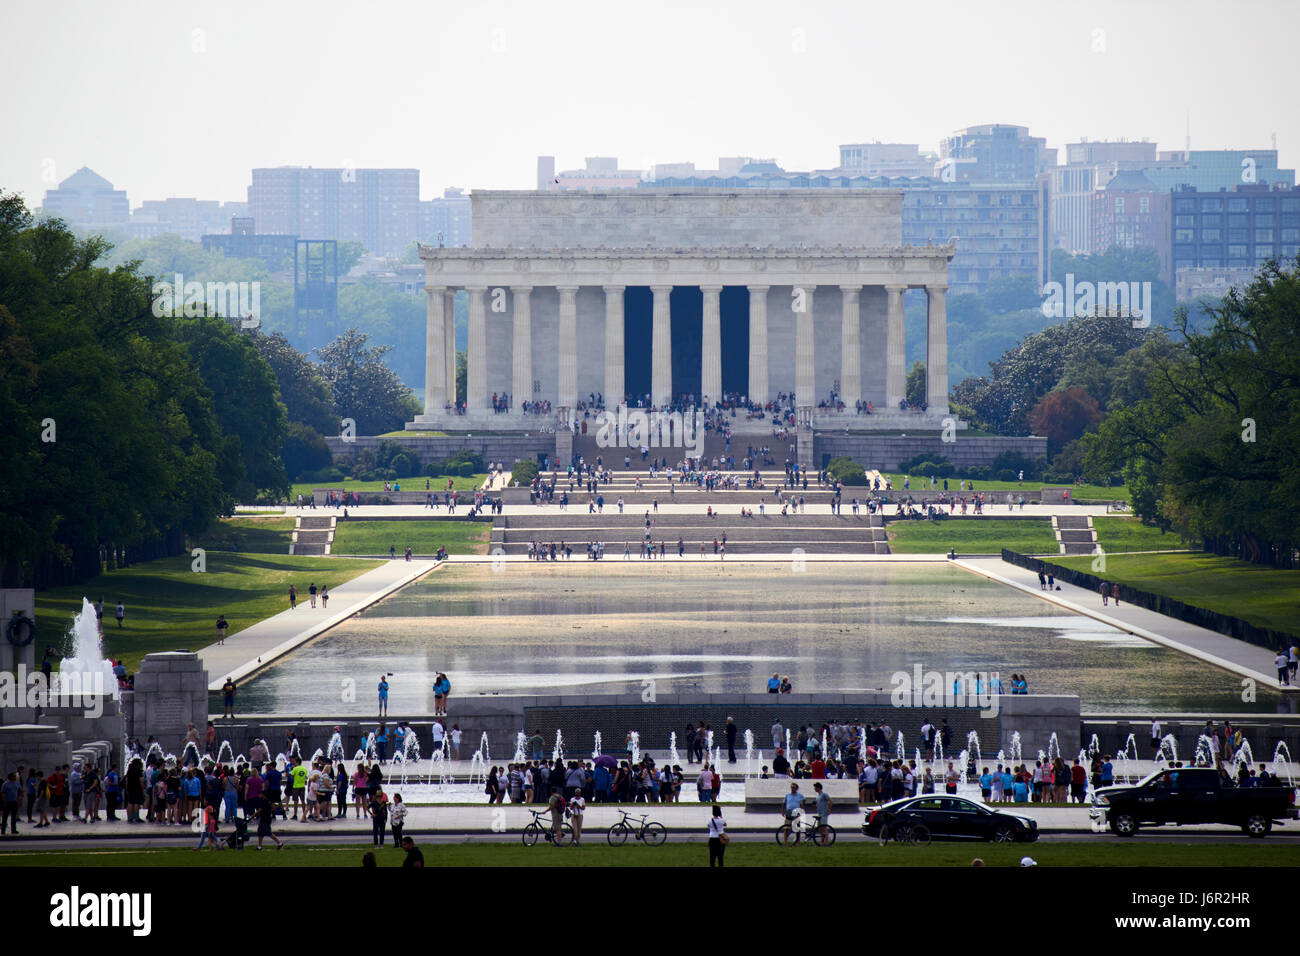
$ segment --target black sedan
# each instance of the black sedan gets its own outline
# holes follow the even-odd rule
[[[1038,823],[1030,817],[993,808],[961,797],[942,795],[924,795],[895,801],[868,811],[862,830],[864,835],[880,837],[882,828],[888,827],[888,832],[897,833],[904,828],[924,826],[929,835],[937,839],[958,840],[978,840],[998,842],[1032,842],[1038,839]]]

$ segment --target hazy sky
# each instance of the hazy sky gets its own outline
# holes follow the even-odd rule
[[[994,122],[1024,125],[1056,147],[1081,139],[1152,138],[1163,148],[1182,148],[1189,108],[1193,148],[1268,147],[1275,132],[1284,167],[1300,162],[1300,111],[1294,107],[1299,0],[1052,0],[795,2],[668,0],[577,2],[342,2],[334,0],[201,3],[182,0],[1,0],[0,188],[22,192],[33,207],[54,183],[86,164],[128,192],[131,204],[172,196],[244,201],[252,167],[281,165],[417,167],[424,199],[448,186],[532,188],[537,154],[555,154],[559,169],[578,168],[587,155],[618,156],[625,167],[686,160],[711,168],[720,154],[774,157],[787,169],[825,168],[837,163],[839,143],[877,140],[916,143],[933,151],[940,136],[964,126]]]

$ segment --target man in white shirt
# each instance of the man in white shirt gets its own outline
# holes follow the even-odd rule
[[[1153,753],[1153,757],[1158,754],[1160,748],[1161,734],[1161,726],[1158,720],[1153,718],[1151,726],[1151,748]]]
[[[771,726],[771,734],[772,744],[774,749],[780,748],[784,746],[784,729],[779,720]]]
[[[446,733],[445,728],[441,721],[435,720],[431,728],[433,740],[433,751],[437,752],[442,750]]]

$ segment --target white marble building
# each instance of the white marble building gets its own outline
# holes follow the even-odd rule
[[[902,246],[902,192],[889,190],[661,190],[595,192],[476,191],[471,196],[474,246],[467,248],[420,247],[428,292],[425,412],[407,427],[518,429],[524,401],[550,401],[555,422],[562,425],[575,405],[598,393],[607,406],[649,400],[650,406],[717,401],[725,393],[763,402],[794,392],[803,427],[897,428],[901,420],[918,425],[918,411],[900,412],[905,380],[903,291],[920,288],[927,293],[927,423],[935,424],[948,414],[945,298],[953,246]],[[454,411],[453,295],[462,289],[469,297],[466,408]],[[510,395],[510,413],[493,414],[492,395]],[[857,402],[872,402],[874,415],[855,415]],[[829,406],[832,396],[847,407],[842,413]]]

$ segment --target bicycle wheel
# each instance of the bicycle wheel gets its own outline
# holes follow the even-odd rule
[[[528,847],[534,846],[538,841],[542,834],[542,828],[538,823],[534,822],[525,826],[521,833],[521,838],[524,845]]]
[[[928,846],[931,841],[931,834],[927,827],[923,824],[915,824],[911,829],[909,844],[919,846]]]
[[[894,836],[888,824],[882,824],[879,829],[877,837],[880,845],[883,846],[887,845]]]
[[[812,835],[812,839],[815,845],[820,846],[830,846],[834,844],[836,837],[835,829],[829,825],[821,825],[814,829]]]
[[[795,845],[798,841],[798,834],[788,822],[777,829],[775,833],[776,842],[780,845],[785,846]]]
[[[556,847],[569,846],[573,844],[574,834],[571,826],[567,824],[562,824],[559,836],[553,840]]]
[[[624,845],[631,831],[630,827],[624,824],[619,823],[610,827],[607,833],[607,840],[610,846],[620,846]]]
[[[667,839],[667,830],[662,824],[655,822],[651,822],[646,825],[642,834],[642,839],[647,845],[654,846],[662,845]]]

